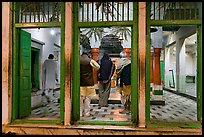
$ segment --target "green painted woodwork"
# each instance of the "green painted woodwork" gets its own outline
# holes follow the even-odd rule
[[[155,95],[163,95],[163,90],[154,90],[153,93]]]
[[[171,122],[162,121],[150,120],[152,121],[148,121],[146,125],[147,128],[155,128],[153,127],[160,128],[202,128],[202,123],[198,122],[185,122],[181,121]]]
[[[197,74],[196,79],[197,77],[196,83],[197,87],[196,85],[197,97],[197,120],[202,122],[202,25],[203,24],[197,26],[197,58],[198,56],[197,61]]]
[[[13,14],[12,15],[13,20],[12,27],[13,36],[12,41],[13,45],[12,50],[12,111],[11,122],[19,121],[21,123],[53,123],[53,121],[51,120],[32,120],[18,119],[19,117],[19,108],[21,107],[18,101],[19,101],[19,78],[20,80],[19,73],[20,69],[19,66],[20,64],[18,56],[19,56],[19,38],[20,34],[19,32],[21,28],[46,28],[57,27],[61,27],[61,53],[60,80],[60,121],[58,120],[57,119],[55,123],[63,123],[64,119],[64,83],[65,75],[64,77],[65,71],[65,63],[64,46],[65,22],[65,7],[63,2],[62,6],[62,10],[61,12],[62,16],[62,21],[60,22],[39,23],[17,23],[19,19],[18,16],[18,2],[13,2],[12,5]],[[30,99],[31,101],[31,96]]]
[[[80,65],[79,58],[80,52],[79,54],[80,48],[79,34],[80,35],[78,24],[78,2],[74,2],[73,5],[73,34],[72,36],[73,40],[72,57],[72,81],[73,79],[72,84],[72,120],[75,121],[79,120],[80,118]]]
[[[57,27],[61,27],[62,23],[60,22],[51,22],[47,23],[15,23],[15,27],[18,28],[37,28],[35,27],[40,28],[44,28]]]
[[[137,124],[138,116],[138,83],[139,85],[138,80],[138,4],[139,3],[135,2],[133,4],[133,21],[134,23],[132,27],[132,37],[131,42],[132,40],[131,51],[131,90],[132,88],[131,95],[131,119],[134,124]]]
[[[118,26],[122,26],[126,27],[131,26],[134,24],[134,21],[127,21],[129,22],[125,21],[127,22],[123,21],[118,22],[114,21],[109,21],[105,22],[82,22],[78,23],[78,26],[82,28],[85,28],[90,27],[88,28],[93,27],[100,27],[98,26],[103,27],[107,27]]]
[[[64,122],[64,104],[65,88],[65,73],[66,75],[65,67],[65,4],[63,1],[62,5],[61,14],[61,41],[60,56],[61,57],[60,60],[60,119],[61,123]]]
[[[29,120],[25,119],[27,120],[23,119],[18,120],[20,119],[15,119],[17,120],[13,121],[13,124],[29,123],[38,124],[56,124],[54,125],[59,124],[57,125],[64,124],[58,120]]]
[[[132,103],[135,105],[132,108],[132,120],[135,124],[137,122],[138,100],[137,93],[138,95],[138,83],[137,76],[138,78],[137,53],[137,49],[138,37],[137,30],[138,32],[137,19],[137,3],[134,2],[134,6],[133,11],[134,17],[134,21],[124,22],[101,22],[77,23],[77,12],[76,8],[78,4],[74,2],[73,10],[75,10],[73,13],[73,46],[78,48],[73,48],[72,55],[72,80],[74,81],[72,84],[73,89],[72,90],[72,105],[73,109],[72,114],[72,120],[77,121],[79,118],[79,57],[79,28],[92,27],[97,27],[126,26],[132,26],[133,33],[132,40],[131,54],[132,62],[132,71],[137,73],[132,73],[132,77],[131,82],[137,84],[132,87]],[[61,86],[60,97],[61,101],[60,106],[60,115],[61,123],[64,118],[64,89],[65,69],[64,65],[65,61],[64,48],[64,24],[65,22],[63,18],[65,18],[64,13],[64,9],[62,11],[62,22],[54,23],[56,22],[42,23],[18,23],[18,14],[16,11],[17,6],[17,2],[13,2],[12,8],[13,10],[13,28],[12,66],[12,121],[16,121],[32,123],[52,123],[54,121],[32,120],[14,120],[18,118],[18,97],[19,99],[18,91],[19,87],[18,78],[18,67],[19,63],[18,58],[19,53],[18,49],[19,37],[18,28],[33,28],[40,27],[44,28],[55,27],[61,27],[61,45],[61,53],[60,82]],[[150,13],[150,5],[147,1],[147,42],[146,56],[147,60],[150,59],[150,26],[180,25],[194,25],[198,26],[198,36],[197,61],[197,101],[197,117],[200,122],[202,118],[202,58],[202,19],[198,20],[151,20],[148,16]],[[164,127],[168,124],[165,122],[160,122],[150,123],[150,76],[150,63],[146,60],[146,116],[147,126],[160,127]],[[188,126],[185,127],[197,127],[190,123],[192,122],[187,122]],[[177,123],[172,125],[172,127],[178,127],[176,126],[182,122]],[[111,123],[112,122],[101,122],[102,124]],[[91,124],[97,124],[97,121],[95,121]]]
[[[19,63],[20,68],[19,77],[19,118],[23,118],[27,116],[31,113],[31,34],[25,31],[21,30],[20,31],[20,35],[19,58],[20,62]]]
[[[151,26],[158,26],[171,25],[169,26],[176,25],[195,25],[202,24],[202,20],[159,20],[161,21],[157,20],[152,20],[149,22]]]
[[[160,62],[160,70],[161,74],[160,72],[161,76],[161,79],[164,83],[164,69],[165,71],[164,61],[162,59]]]
[[[13,32],[12,37],[13,35],[12,44],[13,42],[12,53],[12,111],[11,122],[16,119],[18,118],[18,101],[19,93],[18,95],[19,85],[19,79],[18,81],[19,77],[18,68],[19,64],[18,55],[19,49],[18,51],[19,47],[19,30],[15,28],[15,23],[18,19],[16,15],[17,14],[19,14],[16,11],[17,4],[15,3],[13,3],[12,10],[13,8],[13,12],[12,16],[13,20],[12,26]]]
[[[152,2],[152,8],[151,6],[152,12],[152,20],[161,20],[172,19],[176,20],[180,19],[184,20],[193,19],[200,19],[201,17],[199,13],[199,5],[202,3],[196,2]]]
[[[146,122],[150,120],[150,92],[152,89],[152,87],[150,87],[150,52],[151,50],[150,45],[151,47],[150,38],[151,38],[150,31],[150,14],[151,4],[152,3],[148,2],[146,4],[146,15],[147,27],[146,34],[147,32],[146,37],[146,72],[145,76],[146,80],[146,92],[145,96],[146,100],[145,101],[146,105],[144,106],[146,106],[145,111],[145,116],[146,114],[145,118]]]
[[[35,73],[30,75],[34,75],[30,78],[32,79],[33,76],[33,82],[34,82],[33,85],[34,87],[31,88],[35,88],[40,89],[40,79],[39,74],[40,76],[39,68],[40,70],[39,63],[39,51],[41,50],[31,47],[31,56],[35,57],[34,58],[34,60],[31,59],[31,65],[33,65],[33,68],[32,67],[31,70],[31,74],[32,72],[32,68],[33,70],[33,73]]]

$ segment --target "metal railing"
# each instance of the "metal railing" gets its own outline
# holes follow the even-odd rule
[[[151,20],[194,20],[201,19],[202,14],[202,3],[200,2],[151,2],[151,12],[150,16]]]
[[[17,13],[16,11],[18,18],[18,23],[27,23],[44,22],[61,22],[61,11],[62,3],[60,2],[17,2],[17,9],[16,7]]]
[[[133,20],[133,2],[79,2],[79,6],[78,10],[79,14],[79,22],[92,22],[109,21],[128,21]]]

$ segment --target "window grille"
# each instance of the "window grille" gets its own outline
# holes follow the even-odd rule
[[[202,3],[200,2],[151,2],[151,12],[150,16],[151,20],[194,20],[201,19],[202,5]]]
[[[24,23],[47,22],[61,22],[61,9],[62,5],[61,2],[18,2],[17,5],[18,8],[17,9],[18,20],[19,18],[18,23]]]
[[[132,21],[133,19],[133,2],[79,2],[79,22],[92,22],[109,21]]]

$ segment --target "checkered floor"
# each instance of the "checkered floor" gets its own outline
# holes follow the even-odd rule
[[[192,100],[175,94],[164,90],[164,94],[165,104],[164,106],[160,105],[151,105],[150,108],[150,118],[155,120],[168,121],[196,121],[197,109],[196,102]],[[91,116],[89,117],[81,117],[80,120],[92,120],[113,121],[130,121],[131,119],[131,114],[122,114],[118,113],[125,107],[121,104],[111,104],[110,103],[108,107],[102,107],[99,109],[97,104],[91,104]],[[60,116],[60,107],[59,103],[56,103],[52,102],[47,105],[33,110],[29,118],[59,118]],[[114,99],[117,99],[117,95],[119,100],[120,99],[119,94],[116,93],[118,92],[111,92],[111,97],[114,97]]]
[[[177,95],[167,91],[164,91],[165,104],[164,106],[158,105],[151,105],[150,108],[150,118],[152,119],[166,121],[196,121],[197,111],[197,106],[196,102],[190,99]]]
[[[90,112],[91,116],[87,117],[81,117],[80,120],[92,120],[109,121],[130,121],[131,119],[131,115],[129,114],[120,114],[119,112],[123,110],[123,105],[119,104],[109,104],[109,106],[107,107],[103,107],[99,108],[98,105],[99,104],[91,104],[91,108]]]

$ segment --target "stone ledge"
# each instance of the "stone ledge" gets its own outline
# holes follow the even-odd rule
[[[81,125],[65,126],[61,125],[35,124],[17,124],[13,125],[7,125],[2,126],[2,132],[6,133],[11,132],[16,133],[16,135],[202,135],[202,128],[195,129],[183,128],[142,128],[136,127],[136,128],[129,126],[111,126],[91,125]]]

